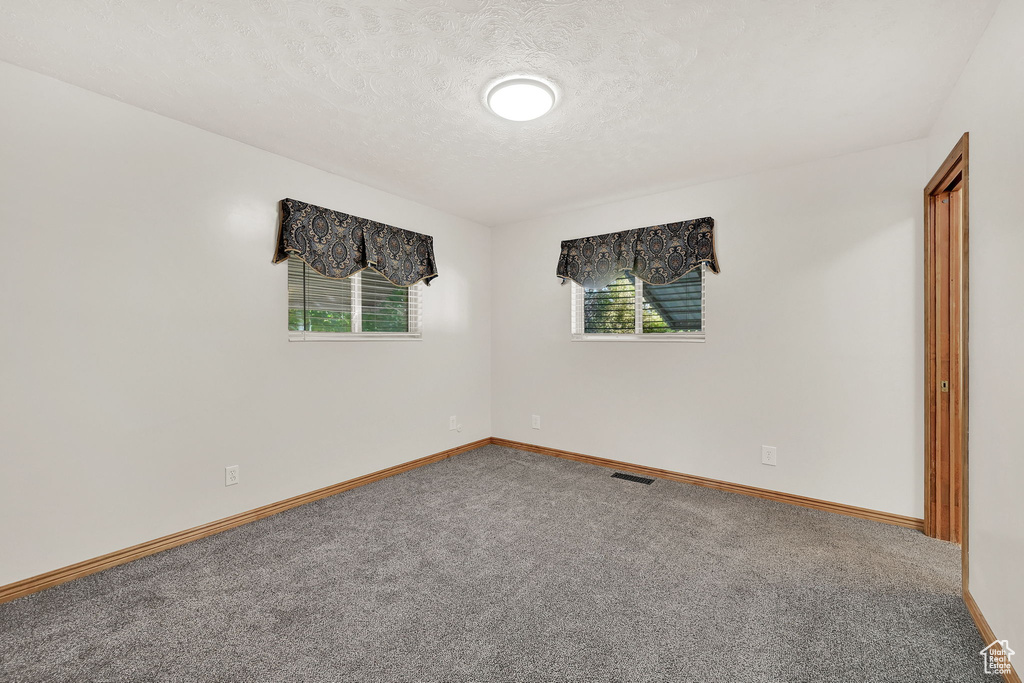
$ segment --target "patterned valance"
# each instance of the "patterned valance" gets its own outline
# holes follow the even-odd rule
[[[707,217],[697,219],[563,241],[556,274],[562,278],[562,285],[570,279],[587,288],[602,288],[612,283],[624,273],[630,273],[649,284],[670,284],[705,262],[715,274],[720,271],[714,249],[714,218]]]
[[[372,268],[395,285],[410,286],[421,281],[428,285],[437,276],[432,237],[292,199],[285,199],[281,201],[282,217],[274,262],[279,263],[292,254],[299,256],[315,271],[329,278],[338,279],[346,278],[368,267]]]

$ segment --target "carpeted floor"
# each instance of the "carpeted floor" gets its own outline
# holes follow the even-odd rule
[[[977,652],[984,646],[959,596],[959,550],[910,530],[662,480],[648,486],[612,478],[604,468],[489,446],[0,606],[0,680],[9,683],[34,681],[301,682],[634,682],[948,682],[985,680]]]

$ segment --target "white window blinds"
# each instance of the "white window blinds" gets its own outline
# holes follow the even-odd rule
[[[290,338],[294,340],[391,339],[419,339],[421,332],[421,285],[402,287],[393,284],[370,268],[343,279],[330,279],[314,271],[300,257],[290,256],[288,260],[288,326]]]
[[[700,266],[669,285],[648,285],[627,272],[604,288],[585,288],[573,282],[572,333],[574,339],[616,339],[620,340],[635,339],[674,341],[704,341],[704,266]]]

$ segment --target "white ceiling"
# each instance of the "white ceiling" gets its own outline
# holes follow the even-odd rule
[[[998,0],[254,0],[4,0],[0,6],[0,59],[491,226],[566,209],[922,137],[954,84]],[[549,77],[561,90],[562,100],[547,117],[521,124],[500,120],[483,107],[482,92],[489,80],[514,72],[530,72]]]

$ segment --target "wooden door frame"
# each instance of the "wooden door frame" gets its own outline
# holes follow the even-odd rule
[[[959,359],[962,379],[959,386],[951,385],[951,400],[960,399],[960,419],[961,532],[962,587],[966,592],[968,584],[968,410],[969,365],[968,361],[969,301],[969,183],[969,133],[964,133],[924,189],[924,207],[925,351],[925,534],[934,535],[931,486],[934,458],[931,424],[932,414],[936,409],[934,399],[938,378],[934,376],[934,364],[929,359],[935,356],[932,330],[935,324],[930,303],[934,295],[935,272],[931,251],[934,240],[935,218],[932,209],[932,198],[954,185],[962,188],[962,210],[961,271],[960,306],[962,323]]]

